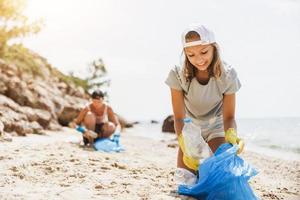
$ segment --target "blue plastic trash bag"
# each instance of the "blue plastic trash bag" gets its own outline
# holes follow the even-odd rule
[[[180,185],[178,188],[178,193],[182,195],[192,196],[193,197],[200,200],[255,200],[259,199],[254,193],[251,188],[248,182],[249,179],[257,174],[257,171],[241,158],[237,154],[238,146],[236,145],[232,146],[230,143],[225,143],[220,146],[217,150],[212,157],[206,159],[199,167],[199,179],[195,185]]]
[[[112,139],[106,138],[96,139],[96,141],[94,143],[94,147],[97,151],[112,152],[117,152],[124,151],[124,148],[119,144],[120,138],[120,132],[118,131],[116,131],[113,135]]]
[[[108,138],[102,138],[104,139],[100,138],[102,139],[96,139],[96,141],[94,143],[94,147],[97,151],[110,152],[117,152],[124,151],[124,148],[117,143],[117,142]]]
[[[96,139],[94,143],[94,147],[97,151],[110,152],[117,152],[124,151],[124,149],[119,143],[120,137],[120,133],[121,132],[117,131],[113,134],[113,138],[112,139],[108,138],[100,138]],[[83,126],[77,126],[76,129],[79,132],[83,134],[86,130]]]

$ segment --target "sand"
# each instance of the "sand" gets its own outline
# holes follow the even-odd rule
[[[25,137],[14,137],[12,142],[0,142],[0,199],[102,199],[156,199],[193,199],[180,196],[176,193],[176,186],[173,179],[176,163],[176,157],[177,145],[175,140],[171,139],[159,141],[137,136],[134,128],[122,134],[121,143],[126,148],[126,152],[116,153],[107,153],[97,152],[90,148],[85,148],[79,145],[81,139],[80,135],[73,130],[65,128],[60,132],[48,132],[44,135],[29,135]],[[256,167],[259,172],[250,182],[254,190],[261,199],[287,199],[292,200],[300,199],[300,161],[286,161],[265,156],[251,152],[246,152],[241,155]]]

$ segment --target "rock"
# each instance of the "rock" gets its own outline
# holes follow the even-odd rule
[[[0,120],[0,136],[3,135],[4,131],[4,125]]]
[[[38,120],[38,116],[35,111],[36,110],[38,109],[34,109],[30,107],[25,106],[20,108],[21,109],[20,111],[25,114],[30,122],[36,121]]]
[[[30,123],[31,122],[37,122],[41,127],[46,128],[47,128],[52,118],[50,113],[48,111],[39,109],[36,109],[29,107],[24,106],[26,107],[22,107],[19,109],[23,112],[22,113],[26,115]],[[33,126],[36,127],[38,126]]]
[[[6,86],[4,82],[0,82],[0,94],[5,94],[8,88]],[[2,79],[4,75],[0,74],[0,78],[2,81]]]
[[[30,126],[29,122],[25,121],[17,121],[19,122],[15,122],[13,125],[13,130],[20,136],[27,136],[25,135],[30,134],[34,133],[33,129]]]
[[[168,144],[167,147],[172,148],[177,148],[178,146],[178,144],[176,143],[171,143],[173,144]]]
[[[31,131],[35,134],[41,134],[43,132],[43,128],[38,122],[34,121],[30,123],[29,124],[29,128],[33,130]]]
[[[156,120],[151,120],[150,123],[153,124],[157,124],[160,123]]]
[[[0,116],[1,120],[5,126],[6,128],[6,122],[13,123],[17,121],[22,121],[22,120],[26,121],[29,119],[22,113],[18,113],[11,109],[11,108],[3,106],[4,105],[0,105]]]
[[[11,99],[5,96],[0,94],[0,106],[7,107],[15,111],[16,112],[20,110],[20,105],[19,105],[16,103]]]
[[[20,119],[22,118],[22,115],[18,116],[19,115],[13,112],[15,111],[9,110],[11,111],[6,111],[5,116],[6,117],[0,117],[0,121],[2,121],[4,126],[4,131],[7,132],[15,132],[19,135],[21,136],[25,136],[27,134],[33,133],[33,129],[30,127],[30,123],[28,121]],[[1,111],[2,113],[2,110]]]
[[[115,114],[117,117],[119,121],[119,123],[120,123],[122,128],[129,128],[133,127],[134,124],[138,124],[135,122],[129,122],[123,117],[115,113]]]
[[[9,127],[8,130],[14,129],[12,124],[21,121],[38,122],[42,127],[46,128],[50,122],[51,120],[51,116],[49,112],[44,110],[39,109],[35,109],[28,107],[22,107],[6,96],[0,95],[0,109],[1,107],[0,115],[5,116],[6,119],[4,120],[7,126]],[[33,132],[40,130],[40,125],[39,127],[35,124],[32,124]],[[21,133],[22,136],[25,129],[23,131],[19,131],[18,134]],[[29,133],[29,130],[24,132]]]
[[[67,95],[66,94],[65,99],[67,103],[64,106],[61,113],[58,116],[58,121],[61,125],[66,126],[77,117],[80,111],[87,105],[89,101],[86,99],[79,98],[74,96]]]
[[[26,82],[22,81],[19,77],[15,76],[16,77],[12,77],[7,85],[6,84],[7,90],[5,94],[5,95],[13,100],[22,106],[30,106],[35,104],[36,102],[36,100],[33,94],[27,87],[27,86]]]
[[[72,96],[73,96],[81,98],[86,98],[87,96],[86,97],[85,92],[83,88],[81,87],[77,87],[73,84],[69,84],[66,91],[67,91],[66,93]]]
[[[64,95],[53,82],[47,82],[44,80],[38,79],[34,79],[36,80],[33,80],[28,83],[28,87],[36,97],[36,102],[33,104],[28,106],[35,108],[49,111],[51,115],[54,119],[57,119],[57,117],[62,110],[63,106],[67,103],[64,99]]]
[[[69,105],[64,107],[62,112],[61,113],[58,118],[59,123],[64,126],[68,126],[69,122],[73,121],[78,115],[80,111],[83,107],[78,105],[76,107],[75,105],[73,106]]]
[[[45,97],[41,97],[37,100],[36,104],[32,105],[33,108],[35,108],[48,111],[54,119],[55,118],[56,118],[55,110],[55,106],[53,102],[49,98]]]
[[[49,125],[48,128],[49,130],[54,131],[58,131],[62,130],[62,126],[55,120],[52,120]]]
[[[35,113],[36,113],[38,119],[37,120],[37,121],[43,128],[47,128],[50,123],[50,122],[52,118],[51,119],[51,115],[48,111],[39,109],[35,109]]]
[[[69,105],[67,104],[69,103],[60,96],[54,96],[52,100],[53,101],[55,110],[54,111],[57,117],[58,120],[59,116],[63,111],[65,105]]]
[[[164,121],[162,127],[162,132],[166,132],[175,133],[174,122],[174,116],[172,115],[168,116]]]

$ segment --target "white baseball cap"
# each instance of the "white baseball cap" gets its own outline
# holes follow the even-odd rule
[[[199,24],[191,24],[182,34],[182,40],[183,48],[188,47],[199,45],[204,45],[211,44],[216,42],[215,38],[214,33],[203,25]],[[200,40],[190,42],[186,42],[186,40],[185,38],[187,33],[192,32],[190,31],[194,31],[199,34],[200,38]]]

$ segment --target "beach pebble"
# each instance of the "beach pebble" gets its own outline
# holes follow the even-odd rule
[[[111,166],[119,169],[126,169],[128,168],[124,165],[121,165],[117,163],[113,163],[112,165],[111,163]]]
[[[174,143],[173,144],[169,144],[166,146],[170,148],[174,148],[178,147],[178,144]]]
[[[11,167],[10,170],[14,172],[18,172],[18,168],[15,166]]]
[[[96,184],[95,189],[103,189],[105,188],[101,185],[97,185]]]

